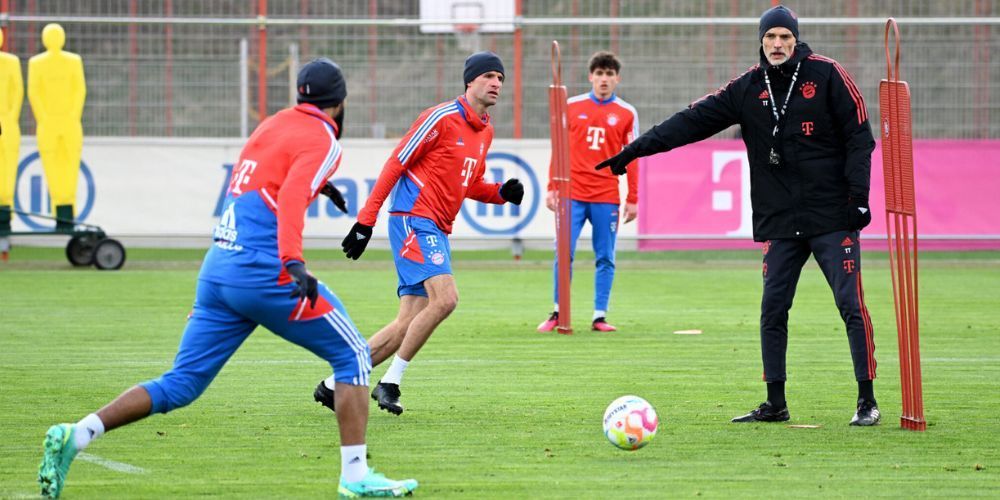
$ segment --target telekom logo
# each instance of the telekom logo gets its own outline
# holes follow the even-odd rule
[[[843,263],[843,267],[847,275],[848,274],[853,274],[855,269],[856,265],[854,260],[844,260]]]
[[[240,165],[236,168],[231,181],[229,191],[236,195],[241,195],[243,185],[248,184],[257,166],[257,162],[249,159],[244,159]]]
[[[478,161],[476,158],[466,157],[463,163],[463,168],[461,174],[464,178],[462,186],[468,186],[470,178],[473,173]]]
[[[750,172],[748,159],[745,151],[712,151],[712,184],[720,184],[724,170],[736,168],[740,170],[740,203],[739,207],[734,206],[734,193],[730,190],[716,189],[712,191],[712,211],[722,212],[739,210],[740,222],[738,229],[726,232],[726,236],[752,236],[752,208],[750,198]]]
[[[597,127],[589,126],[588,129],[586,139],[589,143],[589,149],[594,150],[600,150],[600,144],[605,143],[605,129],[602,127]]]

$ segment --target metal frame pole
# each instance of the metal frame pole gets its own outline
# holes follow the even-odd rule
[[[240,107],[239,120],[240,118],[240,138],[247,138],[249,129],[249,112],[250,108],[249,97],[249,50],[247,38],[242,38],[239,43],[239,85]]]
[[[167,23],[164,27],[165,37],[165,76],[164,80],[165,90],[165,133],[168,137],[173,135],[173,99],[174,95],[173,74],[173,25]],[[165,0],[164,5],[164,15],[170,18],[173,14],[173,0]]]
[[[523,28],[519,25],[516,25],[513,37],[514,66],[513,84],[514,82],[513,97],[513,138],[518,139],[523,138],[522,131],[523,86],[522,81],[523,58],[522,35]],[[522,0],[515,0],[515,17],[520,17],[523,11]]]
[[[258,72],[258,86],[257,90],[258,110],[258,123],[262,122],[267,116],[267,23],[265,22],[267,17],[267,0],[258,0],[258,18],[259,22],[257,31],[258,35],[258,62],[257,66]]]
[[[137,103],[138,99],[137,90],[138,70],[137,65],[138,49],[137,36],[138,26],[133,23],[128,25],[128,43],[129,51],[128,74],[128,109],[127,113],[128,127],[128,136],[135,136],[137,133],[136,127],[137,119]],[[130,0],[128,6],[129,15],[135,17],[137,14],[137,0]]]

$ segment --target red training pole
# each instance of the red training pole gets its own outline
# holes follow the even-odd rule
[[[558,41],[552,41],[552,67],[553,83],[549,88],[550,122],[550,134],[552,146],[553,180],[557,190],[557,209],[555,214],[558,269],[557,274],[558,305],[559,309],[557,332],[561,334],[572,334],[570,307],[570,248],[571,226],[570,172],[568,126],[566,105],[567,99],[567,91],[561,80],[561,56]]]

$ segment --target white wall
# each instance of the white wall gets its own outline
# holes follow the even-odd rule
[[[228,181],[228,166],[237,160],[242,142],[237,140],[159,139],[94,139],[85,140],[82,171],[78,191],[77,214],[84,222],[99,225],[112,237],[183,238],[196,240],[207,238],[218,217],[217,211]],[[454,225],[453,239],[478,241],[489,239],[508,241],[515,235],[525,239],[552,240],[554,233],[553,215],[543,205],[548,174],[549,142],[545,140],[496,140],[488,157],[486,177],[488,181],[517,177],[525,184],[525,199],[520,207],[485,205],[468,200]],[[347,199],[352,214],[343,216],[322,197],[322,204],[312,207],[307,217],[306,237],[339,239],[353,224],[358,207],[363,204],[386,159],[396,144],[393,140],[345,139],[343,160],[333,179]],[[16,196],[21,210],[49,213],[43,174],[34,138],[23,141]],[[53,227],[49,221],[15,216],[14,229],[21,231]],[[635,223],[621,226],[621,237],[636,235]],[[387,234],[384,218],[380,217],[375,236]]]

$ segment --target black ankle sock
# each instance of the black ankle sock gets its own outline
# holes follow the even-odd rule
[[[873,388],[873,380],[868,380],[866,381],[858,381],[858,396],[859,400],[866,400],[875,403],[875,400]]]
[[[766,383],[767,389],[767,399],[773,407],[780,409],[786,406],[784,387],[785,381],[774,381]]]

